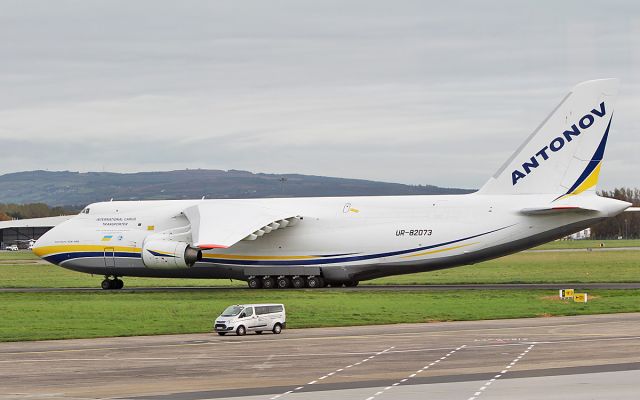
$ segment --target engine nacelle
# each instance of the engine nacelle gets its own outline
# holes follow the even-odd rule
[[[142,249],[142,259],[145,266],[149,268],[187,268],[192,266],[197,262],[202,260],[202,254],[201,250],[190,246],[188,243],[184,242],[158,239],[145,242]]]

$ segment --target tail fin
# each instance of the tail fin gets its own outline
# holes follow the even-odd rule
[[[574,87],[551,113],[480,190],[478,194],[557,194],[557,199],[595,190],[609,132],[618,86],[618,79],[603,79],[583,82]]]

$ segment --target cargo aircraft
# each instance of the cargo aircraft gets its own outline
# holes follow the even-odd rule
[[[318,288],[326,285],[355,286],[360,281],[392,275],[429,271],[476,263],[527,249],[589,227],[630,207],[629,203],[596,195],[595,191],[610,130],[618,84],[614,78],[583,82],[575,86],[503,165],[477,192],[468,195],[296,198],[151,201],[115,201],[90,204],[78,215],[56,226],[37,241],[33,250],[41,258],[68,269],[105,276],[102,289],[120,289],[126,276],[188,278],[228,278],[247,281],[250,288]]]

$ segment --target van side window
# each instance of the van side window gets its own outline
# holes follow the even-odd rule
[[[253,315],[253,309],[252,307],[248,307],[244,309],[244,314],[247,316],[245,317],[249,317]]]
[[[282,306],[269,306],[269,313],[275,313],[282,312]]]
[[[260,307],[255,307],[256,311],[256,314],[259,315],[267,314],[268,312],[268,307],[264,306],[258,306]]]

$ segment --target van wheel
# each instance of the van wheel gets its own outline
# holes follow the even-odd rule
[[[258,289],[262,287],[262,281],[260,278],[256,277],[252,277],[247,280],[248,286],[251,289]]]
[[[291,282],[289,278],[285,277],[279,277],[277,281],[277,285],[279,289],[283,289],[288,288],[291,286]]]
[[[296,276],[291,279],[293,288],[300,289],[305,287],[305,282],[304,278],[299,276]]]
[[[244,326],[240,325],[236,330],[236,334],[239,336],[244,336],[246,333],[246,328]]]
[[[274,334],[280,334],[282,330],[282,328],[280,324],[278,323],[276,323],[273,328],[273,330],[272,330]]]
[[[226,335],[226,332],[218,332],[217,331],[218,335],[222,336]]]
[[[274,288],[276,283],[274,278],[273,278],[269,276],[264,278],[263,277],[262,287],[265,289],[270,289]]]
[[[256,331],[254,332],[258,335],[260,335],[264,332],[262,331]]]

